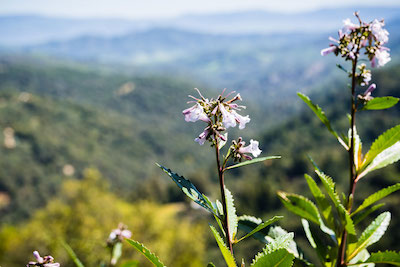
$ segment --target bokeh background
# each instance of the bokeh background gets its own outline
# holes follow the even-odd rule
[[[225,182],[235,196],[238,213],[255,215],[265,220],[277,214],[286,216],[280,225],[296,234],[295,238],[310,260],[316,257],[305,240],[299,218],[285,211],[276,195],[277,190],[308,194],[303,173],[313,174],[308,156],[337,181],[341,190],[347,191],[347,155],[296,95],[298,91],[305,93],[322,106],[337,129],[346,132],[349,101],[346,74],[335,67],[336,63],[344,63],[332,55],[322,58],[319,51],[329,45],[328,36],[336,37],[343,19],[350,18],[356,10],[364,20],[385,19],[392,59],[384,68],[373,70],[373,81],[377,83],[376,95],[400,96],[400,4],[396,1],[300,1],[292,0],[270,1],[207,0],[201,1],[130,1],[126,0],[98,1],[2,0],[0,4],[0,266],[23,266],[31,259],[33,250],[52,255],[64,266],[73,266],[60,241],[66,241],[87,266],[95,266],[101,261],[110,258],[105,246],[109,232],[123,221],[133,233],[133,238],[144,243],[169,266],[204,266],[211,260],[219,267],[224,264],[207,225],[213,218],[189,202],[170,179],[156,167],[155,162],[165,165],[191,180],[198,188],[212,199],[219,198],[213,151],[206,145],[201,147],[192,140],[203,130],[201,123],[185,123],[181,111],[189,106],[187,95],[196,93],[193,88],[200,88],[207,97],[217,96],[224,88],[241,93],[251,119],[245,130],[231,132],[230,137],[242,136],[259,140],[264,155],[281,155],[282,159],[232,171]],[[373,140],[383,131],[400,123],[400,107],[391,110],[359,113],[358,128],[366,151]],[[400,181],[400,163],[362,178],[355,201],[360,202],[372,192]],[[395,194],[385,201],[384,209],[392,212],[392,223],[385,238],[370,250],[388,249],[399,250],[400,194]],[[255,240],[238,246],[235,251],[249,263],[253,255],[263,247]],[[133,259],[147,267],[146,259],[125,245],[123,260]]]

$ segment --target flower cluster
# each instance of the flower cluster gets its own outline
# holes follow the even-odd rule
[[[60,264],[54,262],[54,258],[51,256],[47,256],[41,257],[38,251],[34,251],[33,254],[36,259],[37,262],[30,261],[27,265],[27,267],[32,267],[36,266],[45,267],[60,267]]]
[[[215,99],[208,99],[202,96],[199,90],[196,88],[200,98],[190,96],[193,100],[188,103],[196,103],[191,107],[182,111],[185,118],[185,121],[190,122],[202,121],[208,124],[195,140],[197,142],[202,146],[206,141],[210,141],[214,145],[218,145],[219,147],[226,143],[228,137],[228,133],[222,133],[229,128],[238,126],[239,129],[244,129],[246,125],[250,120],[249,116],[243,116],[238,113],[241,109],[245,109],[245,106],[238,105],[237,102],[242,100],[242,99],[239,93],[227,101],[227,97],[233,93],[223,96],[223,93]],[[250,141],[250,146],[244,147],[245,143],[240,137],[237,142],[233,141],[232,151],[234,151],[234,158],[239,161],[243,158],[248,159],[252,158],[244,153],[248,153],[256,157],[262,152],[258,147],[258,142],[253,140]]]
[[[355,15],[360,22],[357,24],[352,23],[350,19],[343,20],[344,25],[342,29],[338,31],[339,40],[330,37],[329,39],[334,43],[327,48],[321,50],[321,55],[326,55],[332,52],[343,57],[347,60],[353,60],[360,55],[359,54],[364,47],[365,52],[370,62],[372,67],[378,66],[379,67],[383,66],[391,60],[388,48],[384,46],[389,40],[388,36],[389,34],[387,30],[383,28],[385,24],[383,20],[381,21],[375,20],[369,23],[364,23],[359,17],[357,12]]]
[[[120,222],[117,229],[112,230],[107,240],[107,244],[110,246],[118,242],[122,242],[124,238],[131,238],[132,234],[131,231],[127,230],[127,226],[121,223]]]

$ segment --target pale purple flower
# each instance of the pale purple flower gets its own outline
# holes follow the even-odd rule
[[[131,238],[132,234],[131,231],[127,230],[126,228],[127,228],[125,224],[120,223],[117,229],[113,229],[110,234],[107,241],[110,244],[121,241],[126,238]]]
[[[331,46],[327,48],[321,50],[321,55],[324,56],[325,56],[332,52],[336,51],[337,47],[335,46]]]
[[[228,112],[225,108],[223,104],[219,104],[219,108],[221,112],[223,119],[223,123],[226,128],[233,127],[237,126],[236,125],[236,118],[233,112]]]
[[[259,142],[252,139],[251,138],[249,146],[244,147],[240,147],[238,150],[239,153],[244,155],[245,154],[251,154],[255,157],[258,157],[261,153],[262,152],[259,148]],[[243,144],[244,146],[244,142],[243,140]]]
[[[365,96],[370,95],[371,95],[371,94],[376,88],[376,83],[375,85],[374,83],[370,85],[364,93]]]
[[[377,64],[379,68],[383,66],[391,60],[390,55],[387,51],[386,49],[380,49],[375,51],[375,55],[372,61],[377,60],[378,62]],[[372,62],[371,63],[372,65]],[[374,63],[375,65],[375,62]]]
[[[195,122],[199,120],[206,121],[204,122],[209,122],[210,120],[204,112],[204,110],[202,106],[198,103],[197,104],[189,108],[182,111],[182,112],[185,117],[185,121],[190,122]]]
[[[251,121],[250,120],[249,115],[245,116],[243,116],[239,114],[235,111],[233,109],[232,113],[234,117],[236,122],[239,123],[239,129],[244,129],[246,124]]]
[[[371,80],[372,77],[371,72],[366,72],[361,75],[363,79],[363,83],[362,81],[361,86],[363,86],[368,85]]]
[[[342,30],[344,32],[352,31],[353,30],[357,28],[359,26],[351,22],[352,21],[348,18],[344,20],[343,21],[343,25],[344,23]]]
[[[27,265],[27,267],[39,266],[42,267],[60,267],[60,264],[58,263],[54,263],[54,258],[51,256],[49,256],[41,257],[38,251],[34,251],[33,254],[37,261],[37,262],[30,261]]]
[[[210,131],[210,127],[206,127],[202,133],[195,139],[195,142],[199,143],[200,145],[204,145],[204,144],[207,139],[208,134],[209,136]]]
[[[370,29],[373,35],[375,36],[376,40],[382,44],[384,44],[388,42],[389,38],[388,39],[389,32],[385,29],[383,29],[384,24],[385,25],[383,21],[378,21],[376,18],[370,25]]]
[[[126,230],[124,230],[121,232],[121,236],[128,239],[131,238],[132,234],[131,231],[124,229]]]

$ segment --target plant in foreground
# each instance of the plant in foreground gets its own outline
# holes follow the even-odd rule
[[[400,125],[391,128],[378,137],[364,156],[362,152],[362,143],[356,129],[356,115],[358,111],[387,109],[395,105],[400,99],[392,97],[372,97],[372,93],[376,88],[375,84],[368,84],[371,80],[371,72],[364,63],[358,64],[362,60],[370,61],[372,67],[385,65],[390,60],[389,49],[383,46],[388,42],[388,32],[384,28],[384,22],[376,20],[369,23],[363,22],[357,13],[354,13],[359,22],[355,24],[349,19],[345,20],[343,28],[339,32],[339,40],[330,38],[334,43],[328,48],[322,50],[320,55],[326,55],[333,52],[351,63],[350,71],[339,65],[337,66],[346,72],[351,81],[350,90],[351,97],[350,110],[350,126],[347,136],[338,134],[332,127],[328,119],[320,107],[316,105],[306,96],[299,93],[299,97],[307,104],[348,153],[349,163],[349,191],[347,197],[340,198],[335,186],[334,180],[320,170],[314,162],[315,171],[327,194],[322,192],[312,177],[306,174],[305,177],[316,204],[301,195],[283,192],[278,192],[279,197],[288,210],[302,217],[302,224],[311,245],[317,253],[321,264],[325,266],[346,266],[351,265],[372,266],[376,263],[382,263],[400,265],[400,253],[391,251],[379,252],[370,254],[367,248],[378,241],[383,235],[389,224],[391,216],[390,212],[382,212],[358,237],[355,229],[356,225],[367,218],[366,217],[384,204],[373,204],[384,197],[400,189],[400,183],[390,186],[379,191],[366,198],[362,204],[355,209],[353,207],[357,183],[369,173],[400,160]],[[368,86],[367,90],[362,88]]]
[[[38,251],[34,251],[33,254],[36,259],[37,262],[30,261],[27,265],[27,267],[32,267],[36,266],[45,267],[60,267],[60,264],[54,262],[54,258],[51,256],[47,256],[41,257]]]

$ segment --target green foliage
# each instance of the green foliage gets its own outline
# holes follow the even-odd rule
[[[214,227],[210,225],[211,230],[213,234],[223,256],[228,267],[237,267],[236,261],[235,260],[229,249],[227,247],[221,236],[220,236],[218,232]]]
[[[65,249],[66,250],[68,254],[71,258],[76,266],[77,267],[84,267],[83,263],[80,261],[76,254],[70,246],[66,243],[62,241],[62,244]]]
[[[363,202],[352,214],[352,216],[357,213],[368,207],[378,201],[396,191],[400,189],[400,183],[398,183],[396,184],[380,190],[371,195],[363,201]]]
[[[108,234],[121,222],[125,223],[132,232],[133,237],[142,241],[163,259],[164,263],[169,266],[204,266],[205,248],[205,239],[206,229],[198,222],[192,219],[184,218],[180,214],[185,208],[180,204],[161,205],[145,201],[133,204],[122,200],[108,191],[108,186],[97,171],[87,170],[83,180],[68,179],[63,184],[60,194],[55,198],[44,208],[37,211],[29,222],[13,225],[3,226],[0,231],[0,241],[1,245],[0,260],[0,265],[14,267],[26,265],[26,260],[34,250],[50,254],[64,266],[73,266],[73,262],[57,238],[65,240],[74,250],[78,258],[87,266],[98,266],[100,261],[109,262],[111,256],[105,247]],[[137,260],[140,266],[148,266],[147,260],[125,244],[120,263],[130,260]],[[192,246],[193,242],[193,236],[196,236],[196,247]]]
[[[237,243],[245,239],[246,238],[254,235],[273,223],[283,218],[283,216],[274,216],[274,217],[266,221],[259,224],[252,230],[244,236],[242,237],[238,240],[235,242]]]
[[[231,192],[225,187],[225,194],[227,205],[228,220],[230,237],[231,240],[234,240],[236,236],[237,232],[238,223],[238,219],[236,213],[236,209],[234,205],[234,200]]]
[[[375,263],[390,264],[398,266],[400,266],[400,254],[399,252],[391,251],[383,251],[385,252],[381,252],[371,253],[371,255],[368,259],[363,262],[365,263]]]
[[[142,244],[136,241],[129,239],[127,239],[127,242],[135,248],[141,253],[152,263],[157,267],[164,267],[165,265],[160,261],[158,257],[154,254]]]
[[[352,259],[353,258],[364,249],[371,245],[372,244],[376,243],[384,234],[388,226],[390,221],[391,215],[389,212],[384,212],[375,219],[364,231],[361,235],[357,242],[355,246],[355,249],[349,252],[347,259],[348,261]]]
[[[363,210],[361,211],[356,214],[352,214],[352,218],[354,222],[354,225],[356,225],[365,219],[367,216],[380,208],[386,204],[382,203],[380,204],[378,204],[371,207]]]
[[[363,110],[376,110],[387,109],[392,107],[398,103],[399,99],[399,98],[388,96],[384,97],[376,97],[369,101],[363,106]]]
[[[279,156],[268,156],[270,157],[265,157],[255,158],[251,160],[249,160],[233,165],[226,167],[226,170],[233,169],[235,168],[244,166],[256,163],[266,161],[264,160],[277,159],[282,158]]]

